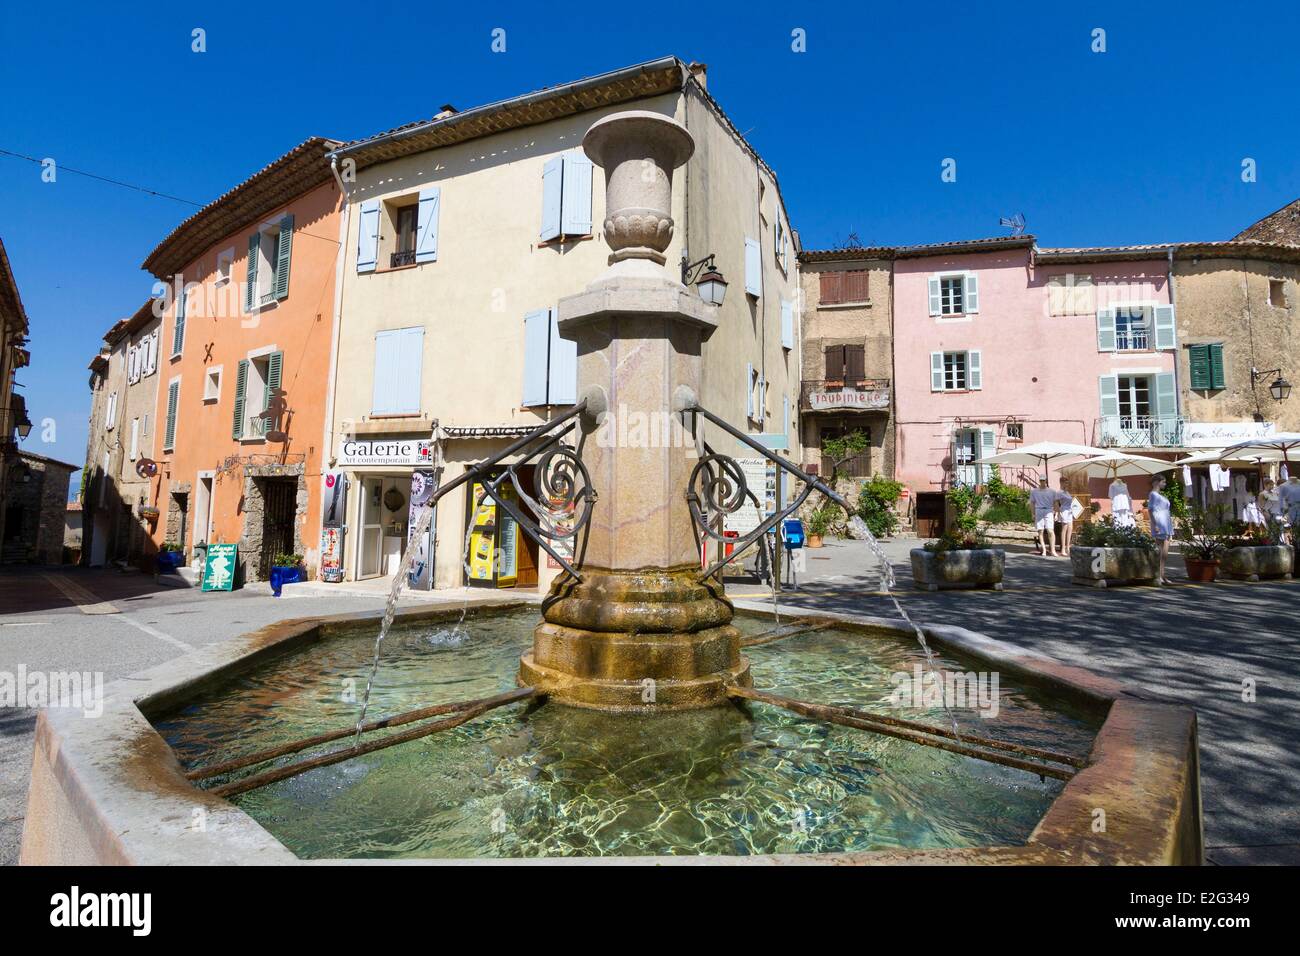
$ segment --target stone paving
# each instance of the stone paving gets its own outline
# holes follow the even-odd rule
[[[1300,626],[1296,619],[1300,582],[1185,584],[1180,558],[1170,560],[1176,587],[1092,589],[1071,585],[1068,562],[1010,550],[1007,555],[1006,591],[925,592],[912,589],[907,551],[918,542],[901,540],[884,545],[898,576],[900,600],[918,622],[955,623],[1126,682],[1141,697],[1193,706],[1199,715],[1206,838],[1211,863],[1300,863]],[[0,669],[103,671],[106,682],[135,673],[196,648],[290,617],[380,609],[384,595],[379,585],[288,587],[288,599],[273,599],[262,584],[227,595],[161,587],[149,576],[108,570],[0,568]],[[781,604],[890,617],[893,607],[878,589],[878,575],[863,543],[831,540],[824,549],[812,551],[798,590],[783,591]],[[31,757],[32,711],[6,708],[0,710],[0,864],[17,861]],[[771,592],[755,584],[728,582],[734,596],[767,597]],[[1242,681],[1255,681],[1257,701],[1242,702]],[[437,592],[417,599],[459,601],[462,592]]]

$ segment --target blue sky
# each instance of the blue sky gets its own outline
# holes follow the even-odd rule
[[[999,235],[998,216],[1021,212],[1043,245],[1088,245],[1226,238],[1300,195],[1300,132],[1293,116],[1300,75],[1293,39],[1300,33],[1300,4],[1122,3],[870,3],[802,5],[758,3],[488,4],[324,3],[293,4],[6,4],[0,25],[0,148],[206,203],[311,134],[353,139],[431,115],[445,102],[464,108],[668,54],[708,62],[710,90],[775,170],[806,249],[838,244],[854,232],[864,243],[911,243]],[[42,183],[38,165],[0,155],[0,227],[32,324],[33,365],[20,375],[34,420],[55,419],[58,440],[44,444],[35,428],[26,447],[73,462],[83,462],[88,401],[86,366],[106,329],[145,300],[153,281],[139,267],[147,252],[194,207],[62,172],[54,184]],[[1242,183],[1240,165],[1247,156],[1257,163],[1257,182]],[[191,29],[206,30],[207,53],[191,53]],[[491,52],[491,30],[506,29],[506,53]],[[941,163],[957,160],[957,182],[941,182]],[[1093,28],[1105,29],[1106,53],[1091,52]],[[795,28],[806,30],[806,53],[790,49]]]

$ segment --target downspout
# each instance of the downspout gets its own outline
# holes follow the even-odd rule
[[[334,435],[334,418],[336,403],[337,367],[341,325],[342,296],[351,207],[350,200],[346,184],[338,172],[336,156],[330,156],[331,171],[340,187],[343,207],[340,222],[339,252],[336,262],[336,270],[329,365],[327,375],[326,404],[322,445],[322,461],[328,469],[335,460],[333,443]]]
[[[1180,361],[1181,349],[1177,332],[1178,312],[1176,298],[1176,289],[1174,271],[1174,247],[1170,246],[1167,250],[1167,280],[1170,304],[1174,314],[1175,329],[1174,362],[1173,371],[1175,382],[1176,408],[1176,415],[1185,417],[1186,409],[1181,387]],[[1181,440],[1182,432],[1181,426],[1178,431]]]

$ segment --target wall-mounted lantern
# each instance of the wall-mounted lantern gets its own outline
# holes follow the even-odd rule
[[[1292,386],[1281,374],[1281,368],[1265,371],[1261,371],[1252,367],[1251,372],[1252,387],[1254,387],[1257,381],[1273,375],[1277,376],[1269,387],[1270,394],[1275,401],[1282,401],[1288,398],[1291,392]]]
[[[682,283],[688,287],[695,281],[702,300],[716,306],[721,306],[725,297],[727,282],[717,269],[714,260],[716,256],[712,254],[694,263],[690,263],[686,255],[682,256],[681,265]]]

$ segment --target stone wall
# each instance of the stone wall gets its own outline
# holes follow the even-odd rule
[[[20,454],[20,462],[7,469],[4,507],[19,506],[22,514],[22,526],[18,547],[11,545],[5,551],[6,560],[50,564],[62,564],[69,479],[75,467],[34,455]]]
[[[309,499],[305,478],[305,465],[300,463],[291,465],[246,465],[244,471],[242,532],[238,544],[238,558],[243,582],[261,581],[260,564],[264,545],[263,541],[265,512],[264,481],[283,478],[296,478],[297,484],[294,521],[294,551],[301,554],[305,551],[303,533],[307,515]]]

